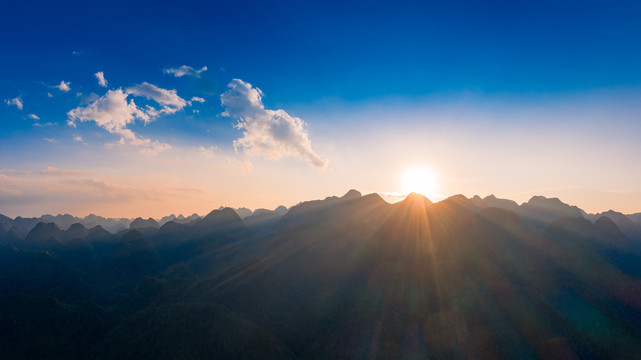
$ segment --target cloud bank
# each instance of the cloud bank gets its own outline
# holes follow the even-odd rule
[[[305,159],[311,165],[321,170],[326,170],[328,162],[313,151],[308,133],[305,128],[305,122],[301,119],[290,115],[283,110],[273,110],[265,109],[262,99],[263,94],[261,90],[239,79],[234,79],[228,85],[229,90],[221,95],[221,102],[225,110],[221,115],[237,119],[236,128],[243,130],[243,136],[233,142],[236,150],[241,149],[250,156],[264,156],[275,160],[285,156],[293,156]]]
[[[204,66],[199,70],[197,70],[189,66],[185,65],[175,68],[170,68],[164,69],[164,73],[172,75],[176,77],[188,76],[199,77],[200,77],[200,73],[201,73],[208,70],[206,66]]]

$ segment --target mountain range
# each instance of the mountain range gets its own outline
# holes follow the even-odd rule
[[[215,209],[205,216],[170,216],[159,219],[105,219],[93,215],[80,220],[70,215],[46,216],[34,219],[0,217],[0,353],[8,358],[187,359],[255,359],[454,358],[509,359],[520,358],[641,359],[641,216],[610,211],[592,215],[558,200],[537,196],[523,204],[490,196],[484,198],[456,195],[436,203],[419,194],[411,194],[398,203],[388,204],[378,195],[351,190],[342,196],[302,202],[288,209]]]

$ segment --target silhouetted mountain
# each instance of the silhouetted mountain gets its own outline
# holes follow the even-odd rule
[[[624,233],[627,237],[635,239],[641,241],[641,226],[636,224],[627,216],[622,214],[622,213],[611,210],[595,215],[597,219],[600,217],[605,216],[612,220],[616,225],[620,231]]]
[[[404,209],[404,211],[411,211],[414,209],[420,209],[422,210],[434,204],[425,196],[421,194],[415,193],[411,193],[407,195],[405,199],[395,204],[396,206]]]
[[[323,200],[317,200],[302,202],[291,208],[282,217],[282,222],[289,223],[304,220],[302,221],[313,220],[313,215],[323,211],[338,203],[355,199],[361,197],[360,191],[350,190],[341,198],[334,196],[328,197]]]
[[[519,205],[515,202],[511,200],[505,199],[500,199],[492,195],[487,196],[482,199],[477,195],[469,200],[479,209],[484,209],[492,207],[497,208],[508,210],[519,213]]]
[[[261,209],[257,209],[253,211],[252,215],[245,218],[243,220],[248,228],[256,234],[265,235],[274,230],[274,229],[283,215],[287,212],[287,208],[283,206],[280,206],[273,210]]]
[[[88,229],[79,223],[75,223],[70,226],[67,230],[63,232],[61,241],[66,244],[72,240],[78,239],[85,240],[89,234]]]
[[[221,210],[214,210],[204,217],[196,222],[191,228],[191,233],[195,236],[201,237],[209,235],[248,235],[248,231],[243,221],[233,209],[229,208],[225,208]]]
[[[139,231],[145,235],[145,236],[150,238],[154,236],[158,230],[159,226],[158,222],[152,218],[145,220],[139,217],[134,220],[130,225],[129,230],[135,229]],[[123,235],[128,231],[124,230],[118,233],[119,237]]]
[[[183,243],[189,236],[190,228],[186,225],[174,222],[175,221],[169,221],[160,227],[154,238],[154,241],[157,247],[162,248],[168,248],[177,246]]]
[[[19,229],[20,233],[28,234],[38,223],[42,222],[43,221],[38,218],[24,218],[19,216],[14,219],[13,224],[13,225]]]
[[[81,222],[81,219],[68,214],[61,215],[61,214],[54,216],[48,214],[40,217],[40,221],[54,223],[61,229],[68,229],[72,224]]]
[[[358,198],[362,196],[362,195],[359,191],[352,189],[346,193],[346,194],[341,197],[341,199],[348,200],[350,200]]]
[[[239,208],[229,208],[236,212],[241,219],[243,219],[247,217],[252,215],[253,212],[250,209],[243,207]],[[227,207],[221,206],[216,210],[222,210],[226,208]]]
[[[170,221],[181,224],[186,224],[196,220],[198,220],[202,217],[195,213],[187,217],[185,217],[181,214],[177,216],[173,214],[164,217],[159,221],[159,225],[161,226]]]
[[[184,224],[194,223],[202,218],[199,215],[195,213],[191,215],[179,221],[179,223]]]
[[[184,215],[183,217],[181,213],[178,217],[174,214],[170,214],[172,215],[165,216],[161,218],[158,222],[159,226],[161,226],[170,221],[173,221],[178,222],[174,220],[176,220],[180,221],[180,220],[184,219]]]
[[[14,220],[1,214],[0,215],[0,246],[12,243],[17,243],[25,237],[25,233],[22,233],[20,229],[14,225]]]
[[[129,228],[129,226],[132,221],[131,219],[121,218],[113,219],[115,218],[106,218],[92,214],[91,214],[82,219],[82,223],[86,228],[91,228],[99,225],[111,233],[115,233],[123,229]]]
[[[578,358],[582,359],[641,358],[641,242],[622,231],[633,219],[612,211],[595,218],[556,199],[536,197],[521,206],[506,199],[454,196],[436,203],[417,193],[391,205],[376,194],[364,195],[352,189],[343,196],[303,202],[289,209],[257,210],[243,220],[232,208],[216,209],[203,218],[181,225],[179,216],[164,222],[152,238],[132,229],[115,236],[98,226],[89,230],[77,223],[64,232],[54,224],[38,223],[20,245],[10,244],[0,248],[0,352],[4,358],[303,358],[307,359],[398,358],[454,359]],[[0,217],[0,229],[11,229],[12,221]],[[105,257],[100,262],[94,249]]]
[[[0,246],[8,244],[17,244],[21,242],[25,238],[25,234],[21,232],[21,230],[15,226],[8,229],[0,229]]]
[[[546,198],[542,196],[534,196],[526,203],[522,204],[518,213],[523,219],[529,222],[539,229],[544,229],[547,225],[564,217],[583,218],[581,211],[578,207],[568,205],[562,202],[557,198]]]
[[[131,223],[129,227],[131,229],[152,228],[159,228],[160,226],[157,221],[152,218],[148,218],[147,220],[145,220],[139,217],[132,222]]]
[[[48,223],[40,222],[30,231],[22,243],[22,246],[32,249],[45,250],[58,249],[63,246],[62,240],[64,236],[64,232],[58,228],[58,226],[54,223]]]
[[[88,230],[88,233],[85,239],[95,250],[100,258],[104,257],[117,243],[118,241],[117,237],[110,233],[101,226],[98,225]]]

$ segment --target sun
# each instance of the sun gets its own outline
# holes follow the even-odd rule
[[[423,166],[415,166],[417,167],[408,168],[404,173],[402,181],[403,192],[408,194],[413,192],[421,194],[428,197],[434,194],[436,189],[436,176],[432,170]]]

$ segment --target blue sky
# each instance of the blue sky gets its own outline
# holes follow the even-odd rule
[[[639,153],[641,83],[641,3],[634,1],[606,2],[445,1],[441,2],[167,2],[5,1],[1,4],[0,29],[4,35],[0,48],[0,150],[5,202],[0,211],[14,216],[52,212],[111,212],[116,204],[128,204],[126,194],[153,183],[159,194],[170,187],[199,191],[209,201],[201,206],[153,195],[135,201],[134,211],[159,216],[152,211],[201,212],[217,204],[271,207],[359,188],[364,191],[396,193],[397,173],[414,163],[432,167],[441,180],[439,195],[494,193],[524,201],[537,190],[598,212],[610,208],[640,212],[641,173],[634,169]],[[144,112],[123,123],[98,124],[88,108],[111,91],[120,91]],[[98,199],[88,195],[66,203],[70,189],[42,174],[51,168],[110,186],[111,192]],[[503,181],[522,166],[541,170],[541,180],[514,187],[520,176],[532,178],[527,169],[519,171],[508,185]],[[163,185],[156,179],[183,171],[190,174]],[[49,183],[51,191],[32,196],[29,189]],[[243,101],[259,93],[262,111]],[[187,65],[194,71],[179,77],[170,71]],[[179,158],[195,161],[191,168],[176,167]],[[577,165],[574,171],[566,175],[563,160]],[[103,72],[108,86],[99,85],[96,72]],[[191,178],[200,175],[209,181],[197,182]],[[228,93],[227,107],[220,100],[224,93]],[[493,175],[474,167],[493,168]],[[268,134],[259,129],[271,123]],[[240,119],[246,127],[233,127]],[[68,113],[77,109],[75,121]],[[512,158],[498,158],[508,152]]]

